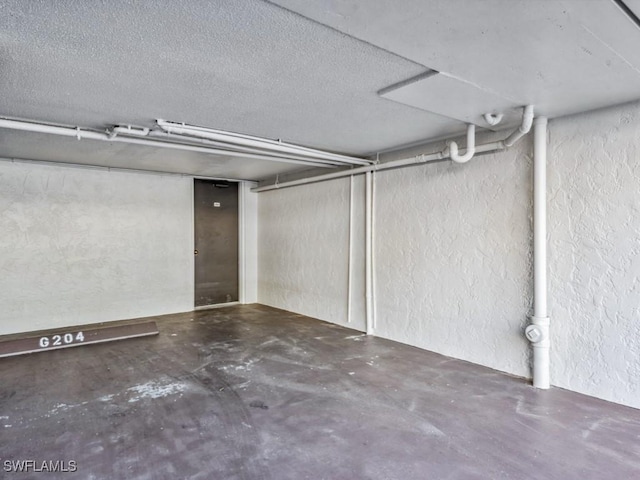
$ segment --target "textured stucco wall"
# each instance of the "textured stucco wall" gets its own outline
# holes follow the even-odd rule
[[[549,201],[549,227],[550,307],[552,326],[552,384],[640,408],[640,104],[633,104],[588,115],[551,122],[548,179]]]
[[[342,179],[331,182],[259,194],[259,281],[258,298],[260,303],[295,312],[362,330],[364,329],[364,296],[363,277],[364,267],[362,249],[364,238],[364,227],[363,214],[364,204],[362,179],[356,179],[354,187],[354,250],[359,258],[354,259],[352,266],[354,270],[352,294],[351,322],[347,323],[348,296],[349,201],[350,179]]]
[[[532,304],[531,258],[532,138],[526,138],[509,151],[479,158],[465,165],[441,164],[384,172],[377,175],[375,225],[376,334],[517,375],[529,376],[530,347],[522,335]],[[549,201],[549,274],[552,345],[551,384],[640,408],[640,152],[640,103],[551,121],[548,178]],[[264,193],[260,197],[260,300],[271,305],[342,324],[344,316],[346,269],[338,264],[343,255],[335,255],[345,243],[347,180]],[[359,260],[365,243],[355,247]]]
[[[4,334],[192,310],[193,305],[192,179],[186,177],[0,161],[0,334]]]
[[[512,151],[507,159],[504,155],[486,155],[463,166],[449,162],[431,166],[402,169],[376,175],[375,191],[375,296],[376,308],[375,331],[377,335],[523,376],[528,374],[527,343],[520,333],[526,324],[530,300],[530,223],[529,216],[530,194],[530,170],[526,141]]]

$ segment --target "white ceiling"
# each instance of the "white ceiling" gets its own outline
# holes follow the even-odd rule
[[[159,118],[271,138],[354,155],[366,155],[419,141],[459,134],[468,120],[482,126],[480,115],[488,109],[508,114],[503,127],[517,121],[519,106],[534,103],[539,113],[554,117],[640,99],[640,30],[612,0],[387,0],[312,2],[304,0],[279,0],[273,3],[256,0],[232,1],[111,0],[105,3],[82,0],[4,0],[0,7],[0,116],[99,129],[115,124],[150,126]],[[94,141],[53,137],[49,135],[0,130],[0,157],[46,160],[186,173],[227,178],[258,179],[296,169],[291,165]],[[628,7],[640,14],[640,0],[625,0]]]

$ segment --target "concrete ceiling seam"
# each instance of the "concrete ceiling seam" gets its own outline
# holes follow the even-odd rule
[[[627,0],[626,4],[624,0],[612,0],[623,12],[624,14],[628,16],[631,21],[634,22],[637,27],[640,28],[640,19],[635,11],[627,5],[628,1]],[[636,5],[637,7],[637,2]]]
[[[478,3],[465,0],[429,1],[428,5],[422,0],[378,0],[366,3],[356,0],[337,0],[330,4],[300,0],[272,0],[278,4],[359,39],[388,50],[425,66],[430,69],[482,88],[518,105],[535,104],[539,114],[552,118],[574,114],[639,100],[640,96],[639,82],[640,52],[635,46],[640,42],[640,31],[612,0],[587,2],[583,0],[561,0],[553,2],[538,2],[507,0],[486,0]],[[405,102],[431,111],[430,98],[419,103]],[[638,0],[616,1],[630,5],[629,10],[640,9]],[[423,80],[425,87],[421,94],[429,95],[428,83],[440,75]],[[508,123],[517,120],[507,115],[504,120]]]

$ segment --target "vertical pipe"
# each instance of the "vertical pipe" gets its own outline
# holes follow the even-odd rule
[[[546,177],[547,147],[547,118],[538,116],[535,123],[534,136],[534,210],[533,214],[534,230],[534,315],[538,317],[547,317],[547,247],[546,242],[547,236],[546,213]]]
[[[375,332],[377,325],[376,298],[376,274],[375,276],[376,269],[375,242],[376,234],[375,236],[376,228],[375,216],[376,208],[376,170],[372,170],[372,177],[371,212],[371,302],[372,318],[371,322],[372,326],[372,332]]]
[[[372,174],[368,170],[365,175],[365,273],[366,327],[366,334],[369,335],[373,334],[372,313],[372,289],[371,274],[372,270],[371,259],[372,246],[371,242],[372,222]]]
[[[534,164],[533,213],[534,273],[534,312],[531,318],[531,324],[526,331],[527,338],[532,342],[533,350],[533,386],[542,389],[548,389],[550,385],[550,352],[549,323],[547,297],[547,238],[546,185],[547,143],[547,117],[536,117],[534,124]]]
[[[352,295],[352,279],[353,275],[352,268],[353,246],[353,220],[354,198],[354,177],[350,175],[349,206],[349,221],[348,244],[348,279],[347,296],[348,294],[347,303],[347,323],[351,323]]]
[[[246,246],[245,237],[246,209],[245,205],[247,192],[246,191],[247,186],[245,182],[238,182],[238,234],[239,248],[238,267],[239,303],[244,304],[246,303]]]

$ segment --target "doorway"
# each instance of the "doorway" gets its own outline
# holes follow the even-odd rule
[[[199,307],[239,301],[239,214],[238,183],[222,181],[194,179],[194,211],[195,243],[194,247],[195,279],[195,306]]]

